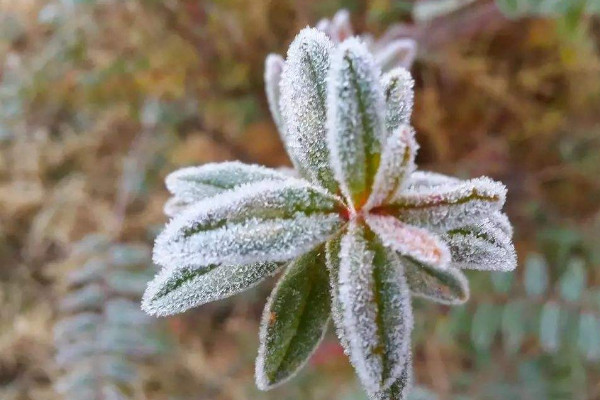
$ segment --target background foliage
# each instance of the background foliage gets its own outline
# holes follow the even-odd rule
[[[415,370],[419,387],[413,399],[600,399],[600,121],[600,27],[596,2],[521,0],[475,1],[288,1],[30,0],[18,1],[0,0],[0,398],[11,400],[62,398],[55,389],[62,373],[51,333],[60,315],[70,271],[82,268],[75,244],[88,234],[101,233],[112,243],[149,243],[165,220],[161,208],[167,197],[161,178],[179,166],[234,159],[273,166],[288,165],[266,105],[262,79],[264,58],[268,52],[283,52],[297,30],[346,6],[358,30],[379,33],[392,24],[404,21],[406,33],[418,39],[420,50],[413,72],[417,81],[414,123],[422,146],[417,162],[424,168],[464,177],[487,175],[505,182],[509,188],[508,213],[515,225],[519,267],[515,273],[470,273],[472,297],[467,305],[453,308],[416,301]],[[257,322],[272,281],[248,293],[165,320],[167,330],[158,347],[169,346],[157,361],[138,359],[136,375],[126,393],[134,399],[280,399],[363,399],[351,370],[333,335],[324,342],[307,369],[285,387],[261,394],[254,387],[252,368],[257,345]]]

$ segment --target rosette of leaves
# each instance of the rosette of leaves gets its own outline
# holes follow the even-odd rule
[[[411,296],[423,297],[444,304],[460,304],[468,298],[468,283],[461,269],[512,270],[516,263],[510,224],[502,212],[506,191],[503,185],[486,177],[463,181],[436,173],[416,171],[414,159],[418,148],[410,121],[413,81],[406,69],[395,69],[383,75],[364,42],[354,37],[336,45],[319,30],[307,28],[296,37],[280,70],[271,69],[267,62],[267,93],[273,115],[299,178],[260,166],[231,162],[180,169],[166,178],[167,188],[173,193],[171,213],[174,217],[155,241],[154,261],[164,267],[147,288],[141,307],[150,314],[162,316],[175,313],[246,290],[280,270],[284,272],[265,306],[260,333],[260,346],[256,366],[256,383],[260,389],[269,389],[289,379],[304,365],[323,337],[332,318],[342,345],[371,399],[404,399],[411,380],[410,340],[412,325]]]
[[[139,300],[152,272],[148,267],[151,263],[149,247],[141,244],[131,244],[113,243],[104,236],[90,235],[75,245],[74,254],[64,265],[70,270],[65,279],[59,305],[59,318],[54,327],[54,339],[56,350],[55,360],[62,373],[55,386],[64,399],[83,400],[125,399],[132,398],[132,388],[138,377],[138,370],[142,362],[161,353],[163,346],[156,322],[139,309]]]

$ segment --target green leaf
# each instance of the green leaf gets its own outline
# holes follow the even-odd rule
[[[325,142],[326,132],[326,78],[330,63],[330,53],[333,45],[325,34],[314,29],[305,28],[296,37],[289,48],[280,83],[281,97],[280,103],[285,131],[285,144],[292,160],[299,171],[306,179],[323,186],[333,193],[339,189],[329,162],[329,151]]]
[[[380,392],[376,393],[373,397],[374,400],[403,400],[413,393],[411,389],[413,377],[412,356],[408,355],[405,366],[399,378],[395,381],[394,381],[390,387]]]
[[[560,323],[561,315],[561,310],[559,304],[553,301],[549,301],[543,306],[540,318],[540,326],[539,337],[542,348],[546,351],[552,353],[557,351],[560,347],[561,333],[561,327]]]
[[[328,79],[328,105],[327,124],[328,144],[331,154],[331,164],[345,197],[358,209],[364,205],[369,195],[379,164],[379,157],[385,132],[385,122],[384,117],[385,107],[382,88],[379,83],[380,71],[365,44],[354,38],[345,41],[337,48],[332,58]]]
[[[548,275],[548,267],[545,258],[541,255],[536,253],[532,253],[527,256],[525,263],[524,282],[526,293],[530,296],[534,297],[543,295],[547,289],[549,280]]]
[[[520,301],[513,301],[505,305],[502,314],[501,329],[502,333],[504,350],[508,354],[516,354],[519,350],[523,341],[526,331],[526,322],[525,305]]]
[[[502,293],[505,294],[510,292],[512,288],[514,281],[514,272],[493,272],[490,274],[490,278],[495,291],[498,293]]]
[[[574,258],[569,263],[565,272],[561,277],[559,281],[559,290],[561,297],[567,301],[576,302],[580,300],[586,285],[586,273],[585,262],[579,258]]]
[[[264,181],[245,186],[237,190],[198,202],[189,210],[175,217],[156,240],[154,248],[154,262],[167,268],[207,268],[212,265],[242,265],[263,262],[283,262],[291,260],[324,242],[342,226],[343,221],[339,213],[343,206],[340,200],[320,188],[300,179],[288,178],[281,182]]]
[[[210,163],[195,167],[189,167],[183,168],[171,173],[166,177],[165,182],[168,189],[176,198],[187,203],[191,203],[229,191],[238,188],[243,185],[263,181],[280,181],[285,180],[287,176],[278,171],[257,165],[246,164],[235,161],[229,162],[217,163]]]
[[[381,80],[381,84],[384,89],[386,105],[386,125],[387,135],[389,135],[399,127],[404,124],[410,124],[410,119],[414,101],[414,81],[409,71],[403,68],[396,68],[384,75]]]
[[[500,321],[500,313],[498,309],[495,305],[488,303],[481,303],[477,308],[474,315],[471,327],[471,338],[473,345],[478,351],[487,352],[490,348],[499,327]]]
[[[412,329],[412,313],[409,290],[404,277],[402,264],[396,254],[382,245],[368,228],[357,222],[352,222],[343,238],[340,245],[339,296],[342,312],[341,329],[347,341],[347,352],[363,386],[371,397],[391,387],[405,372],[406,363],[410,353],[410,336]]]
[[[166,268],[161,271],[148,286],[142,300],[142,309],[148,314],[160,316],[170,315],[183,312],[191,308],[232,296],[256,285],[279,270],[280,265],[273,263],[257,263],[245,265],[214,265],[206,269],[188,268],[177,269],[173,268]]]
[[[330,317],[329,280],[325,263],[325,251],[323,245],[292,262],[272,293],[265,307],[261,323],[259,352],[256,363],[256,384],[262,390],[267,390],[292,377],[307,361],[317,347],[326,332]]]
[[[461,271],[451,267],[444,269],[440,269],[421,263],[416,262],[415,260],[407,257],[402,257],[402,262],[404,266],[406,279],[409,287],[413,296],[422,297],[443,304],[461,304],[468,300],[469,296],[469,288],[467,279]]]
[[[600,320],[596,314],[589,312],[585,312],[580,315],[578,337],[577,344],[580,351],[588,361],[596,361],[600,360]]]

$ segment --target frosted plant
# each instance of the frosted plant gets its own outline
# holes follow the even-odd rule
[[[54,338],[56,349],[55,361],[62,371],[62,375],[56,382],[56,390],[67,400],[129,399],[135,383],[140,362],[159,354],[162,348],[156,322],[141,311],[138,303],[149,276],[150,252],[147,246],[138,244],[113,244],[104,236],[90,235],[75,245],[74,253],[64,265],[69,268],[59,304],[59,318],[54,327]]]
[[[461,269],[513,270],[516,263],[510,223],[501,212],[507,191],[503,185],[485,177],[465,181],[435,173],[416,171],[415,158],[418,147],[410,121],[413,81],[407,70],[398,67],[384,74],[365,43],[353,36],[335,44],[320,30],[304,28],[292,43],[285,60],[269,55],[266,64],[266,89],[270,108],[297,174],[233,162],[181,169],[167,177],[167,186],[173,195],[168,211],[174,217],[155,241],[154,260],[164,268],[147,287],[142,306],[151,315],[165,316],[232,295],[249,288],[282,269],[283,274],[267,302],[262,318],[259,352],[256,363],[256,384],[265,391],[288,380],[302,367],[319,344],[332,318],[341,343],[370,399],[405,399],[412,377],[410,342],[412,322],[411,295],[446,304],[459,304],[467,300],[470,289]]]

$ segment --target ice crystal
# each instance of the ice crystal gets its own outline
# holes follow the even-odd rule
[[[342,11],[331,20],[320,21],[317,29],[304,28],[290,46],[286,59],[270,54],[264,67],[268,103],[295,170],[283,171],[235,163],[213,164],[180,170],[167,177],[167,185],[173,196],[166,209],[174,217],[155,241],[154,260],[164,268],[148,286],[142,307],[150,314],[169,315],[249,289],[280,269],[285,271],[268,301],[262,317],[259,354],[256,363],[256,384],[265,391],[289,379],[302,367],[318,345],[331,318],[338,337],[369,397],[376,400],[406,399],[412,377],[410,338],[412,327],[411,295],[446,304],[460,304],[467,300],[470,291],[462,269],[510,270],[516,267],[511,224],[501,211],[507,195],[504,185],[485,177],[464,181],[441,174],[416,170],[415,159],[418,148],[411,122],[414,81],[407,70],[397,65],[414,57],[414,45],[388,34],[383,41],[370,43],[353,36],[349,13]]]

